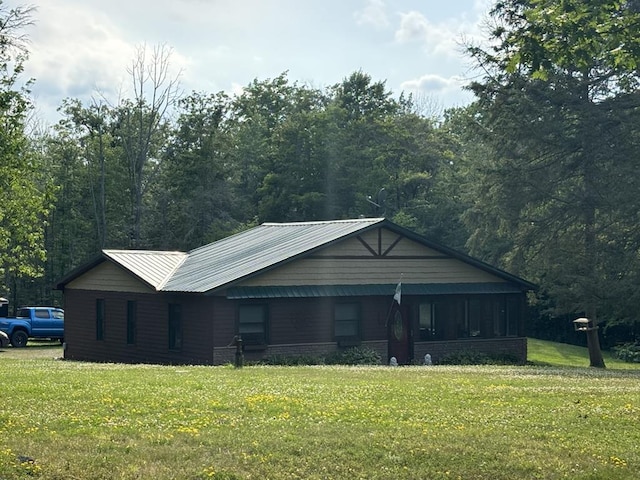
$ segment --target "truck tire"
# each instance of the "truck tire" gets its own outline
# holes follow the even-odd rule
[[[28,333],[23,330],[15,330],[11,336],[11,343],[13,347],[18,348],[26,347],[28,339]]]

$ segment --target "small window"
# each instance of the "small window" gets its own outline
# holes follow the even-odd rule
[[[433,305],[430,301],[425,303],[420,303],[418,308],[419,318],[419,324],[420,340],[431,340],[436,338],[436,328],[434,314],[433,309]]]
[[[53,310],[52,313],[53,318],[60,320],[64,320],[64,312],[61,310]]]
[[[104,340],[105,320],[105,303],[104,299],[96,299],[96,340],[100,341]]]
[[[137,301],[127,301],[127,344],[136,344],[137,324]]]
[[[337,341],[340,342],[350,341],[355,342],[360,340],[360,306],[356,303],[339,303],[334,306],[334,335]]]
[[[36,309],[35,312],[35,316],[36,318],[47,319],[52,318],[48,309]]]
[[[174,350],[180,350],[182,347],[182,333],[181,310],[181,305],[177,304],[169,304],[169,323],[168,327],[169,337],[169,349]]]
[[[238,333],[242,338],[244,345],[265,345],[268,343],[267,334],[267,305],[240,305],[238,308]]]

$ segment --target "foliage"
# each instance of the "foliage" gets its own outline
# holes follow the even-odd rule
[[[613,348],[613,355],[617,358],[630,363],[640,363],[640,344],[636,343],[626,343]]]
[[[457,352],[446,354],[442,356],[438,363],[444,365],[517,365],[520,361],[515,357],[508,354],[489,354],[471,350],[463,350]]]
[[[265,365],[282,366],[293,366],[316,365],[321,365],[325,363],[323,358],[321,358],[309,355],[299,355],[295,356],[291,355],[272,355],[258,363]]]
[[[625,292],[631,292],[640,267],[639,240],[633,232],[639,206],[632,193],[638,189],[635,160],[640,150],[635,138],[639,119],[637,27],[640,15],[628,2],[538,1],[509,0],[497,2],[492,12],[495,23],[489,48],[470,47],[469,52],[486,74],[472,86],[479,100],[470,109],[466,142],[477,141],[486,149],[486,155],[469,159],[478,181],[472,185],[473,205],[464,218],[472,233],[469,242],[470,251],[541,284],[541,293],[551,300],[546,306],[557,314],[580,313],[596,322],[630,319],[634,301]],[[586,337],[595,346],[599,338],[592,333]]]
[[[26,133],[26,122],[32,107],[29,97],[29,82],[23,86],[18,86],[26,57],[25,40],[20,30],[29,23],[32,9],[21,7],[10,9],[0,3],[0,196],[2,200],[0,211],[0,289],[4,291],[13,290],[12,295],[15,300],[15,287],[19,279],[33,279],[43,276],[46,253],[44,242],[44,221],[50,210],[53,192],[49,179],[49,171],[45,169],[44,157],[35,147],[35,141],[30,141]]]
[[[637,425],[640,413],[637,372],[617,372],[588,369],[536,367],[292,367],[248,367],[244,368],[99,364],[6,358],[4,380],[13,386],[3,392],[3,408],[0,414],[0,476],[9,480],[33,478],[207,478],[230,479],[269,478],[368,478],[372,479],[453,478],[586,478],[632,479],[640,462]],[[593,430],[599,432],[598,442],[591,442]],[[34,463],[19,462],[28,456]]]
[[[379,365],[381,361],[379,353],[372,349],[367,347],[352,347],[344,350],[340,350],[328,355],[325,359],[325,363],[328,365]]]

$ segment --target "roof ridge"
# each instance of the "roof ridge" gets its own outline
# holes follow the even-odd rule
[[[161,291],[168,282],[173,276],[173,275],[178,269],[186,260],[189,256],[189,254],[188,253],[184,253],[182,258],[181,259],[174,267],[165,277],[158,285],[156,288],[156,291]]]
[[[103,249],[103,252],[107,254],[160,254],[164,255],[171,254],[176,255],[174,254],[186,255],[186,252],[175,250],[156,250],[134,249]]]
[[[377,223],[386,219],[382,217],[375,217],[373,218],[358,218],[352,219],[330,220],[324,220],[300,222],[266,222],[260,225],[265,226],[299,226],[320,225],[324,224],[347,223]]]

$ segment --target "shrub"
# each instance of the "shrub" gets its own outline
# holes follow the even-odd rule
[[[375,350],[365,347],[353,347],[346,350],[339,350],[328,355],[325,359],[325,363],[331,365],[379,365],[381,362],[381,357]]]
[[[320,358],[308,355],[293,356],[280,354],[282,355],[272,355],[262,360],[261,364],[267,365],[282,366],[295,366],[314,365],[318,365],[323,364],[323,360]]]
[[[626,343],[613,348],[613,356],[625,362],[630,363],[640,363],[640,344],[636,343]]]
[[[440,358],[439,363],[443,365],[511,365],[519,363],[518,358],[510,354],[490,354],[469,350],[463,350],[447,354]]]

